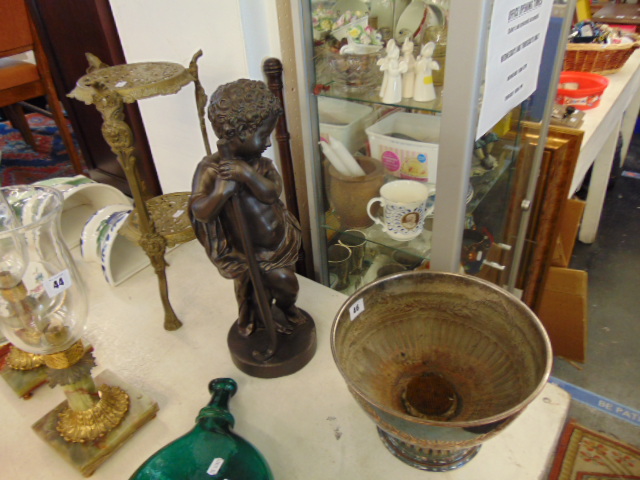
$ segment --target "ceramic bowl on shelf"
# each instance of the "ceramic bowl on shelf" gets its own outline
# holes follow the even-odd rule
[[[88,220],[83,230],[81,246],[82,257],[87,261],[100,264],[105,279],[111,286],[117,286],[150,264],[149,258],[138,244],[129,240],[120,233],[121,228],[125,225],[132,211],[132,207],[112,205],[101,209]]]
[[[395,28],[394,37],[397,43],[402,44],[408,38],[419,43],[423,41],[424,34],[427,28],[431,26],[444,26],[446,23],[447,9],[435,2],[423,0],[414,0],[407,6],[399,17]]]
[[[64,240],[70,249],[79,246],[84,227],[90,217],[103,207],[111,205],[124,205],[131,208],[132,200],[119,190],[112,186],[96,182],[82,175],[72,177],[60,177],[39,182],[36,184],[50,186],[62,192],[64,197],[63,210],[61,218],[61,227]]]
[[[354,53],[348,50],[339,52],[334,51],[328,47],[326,51],[327,62],[333,82],[332,86],[336,87],[339,90],[355,93],[365,93],[374,88],[379,86],[382,76],[377,62],[383,56],[382,46],[371,47],[371,51]]]

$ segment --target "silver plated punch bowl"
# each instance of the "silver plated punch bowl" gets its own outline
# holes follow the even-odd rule
[[[349,297],[337,314],[332,327],[331,344],[335,362],[353,396],[373,421],[384,444],[394,455],[406,463],[422,470],[445,471],[460,467],[473,458],[483,442],[501,432],[540,394],[550,374],[552,355],[549,339],[540,321],[526,305],[506,291],[488,282],[471,276],[423,271],[413,271],[387,276],[365,286]]]

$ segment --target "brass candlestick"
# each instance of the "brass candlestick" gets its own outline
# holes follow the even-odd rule
[[[131,129],[124,120],[123,108],[124,104],[161,95],[175,94],[192,81],[196,87],[196,101],[202,89],[198,79],[196,61],[202,53],[196,52],[188,69],[178,64],[165,62],[153,62],[108,66],[91,54],[86,54],[91,66],[86,74],[78,80],[76,88],[68,95],[89,105],[93,103],[103,118],[102,133],[123,169],[134,199],[135,210],[124,232],[131,239],[137,242],[149,257],[158,279],[161,298],[165,313],[164,328],[168,330],[176,330],[182,325],[169,302],[165,254],[167,248],[195,238],[186,214],[189,192],[164,195],[145,201],[144,192],[137,166],[137,159],[133,152],[133,137]]]

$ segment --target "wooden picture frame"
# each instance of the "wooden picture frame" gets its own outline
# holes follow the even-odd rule
[[[561,126],[550,126],[539,173],[535,195],[533,200],[519,272],[517,287],[522,289],[522,300],[536,312],[539,308],[541,298],[559,230],[563,210],[569,195],[571,182],[579,154],[583,136],[583,131]],[[525,175],[530,169],[532,159],[531,150],[538,142],[539,136],[537,124],[525,123],[525,131],[523,140],[530,148],[523,148],[523,154],[527,155],[518,176]],[[508,231],[511,235],[517,234],[521,216],[517,213],[524,198],[525,190],[520,190],[511,203]],[[524,185],[524,178],[515,178],[516,185]]]

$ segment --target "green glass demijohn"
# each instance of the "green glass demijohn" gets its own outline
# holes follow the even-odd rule
[[[148,459],[132,476],[130,480],[273,480],[273,476],[265,459],[255,447],[241,437],[232,432],[235,421],[228,409],[228,401],[237,392],[237,384],[232,378],[219,378],[210,382],[209,387],[212,398],[208,405],[201,409],[196,421],[196,425],[191,431],[162,448]]]

